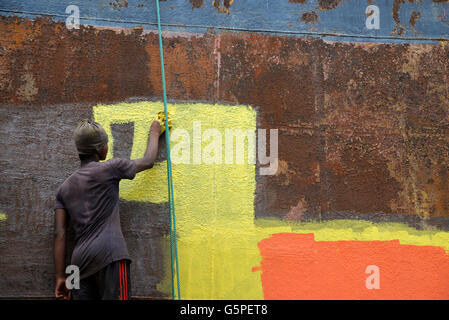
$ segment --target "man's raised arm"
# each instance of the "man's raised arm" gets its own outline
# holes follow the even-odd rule
[[[161,125],[156,119],[151,125],[149,135],[147,148],[143,158],[133,160],[136,165],[136,173],[153,167],[153,165],[157,157],[158,149],[158,144],[159,138],[161,131]]]

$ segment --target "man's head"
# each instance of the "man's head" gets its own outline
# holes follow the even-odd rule
[[[108,136],[105,130],[99,123],[88,120],[84,120],[79,123],[74,132],[74,138],[80,159],[90,157],[97,155],[100,161],[106,158],[108,150]]]

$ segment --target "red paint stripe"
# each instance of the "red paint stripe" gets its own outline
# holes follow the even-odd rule
[[[128,300],[128,296],[127,283],[127,266],[125,260],[124,263],[124,273],[125,271],[124,276],[125,292],[125,296],[126,298],[124,299]]]
[[[122,274],[121,261],[119,264],[119,272],[120,288],[120,300],[123,300],[122,284]]]
[[[119,262],[121,263],[122,269],[122,286],[123,296],[123,300],[126,300],[125,287],[124,272],[124,268],[123,261]]]

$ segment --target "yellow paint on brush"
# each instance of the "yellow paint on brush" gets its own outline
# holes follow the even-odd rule
[[[364,221],[338,220],[319,223],[295,223],[274,218],[254,219],[255,168],[254,164],[232,164],[208,165],[202,164],[172,164],[178,239],[178,252],[180,272],[181,295],[183,299],[263,299],[263,294],[259,271],[253,272],[253,268],[258,266],[261,260],[257,243],[275,233],[314,233],[316,241],[358,240],[358,241],[391,240],[397,239],[403,244],[440,246],[449,251],[449,233],[438,231],[418,231],[399,223],[373,223]],[[201,121],[202,131],[214,127],[222,132],[226,129],[256,129],[256,115],[254,110],[245,106],[222,106],[206,104],[186,104],[169,105],[174,129],[178,128],[187,129],[192,140],[193,121]],[[134,122],[135,132],[131,158],[137,158],[143,155],[152,118],[164,107],[160,102],[140,102],[138,103],[124,103],[107,106],[101,105],[94,108],[95,119],[104,126],[110,137],[110,151],[113,144],[110,125],[114,123]],[[166,163],[159,163],[152,169],[140,174],[132,181],[122,181],[120,185],[120,197],[128,200],[145,201],[157,203],[167,202]],[[164,279],[158,286],[159,290],[171,296],[169,236],[162,239],[164,256],[165,274]]]
[[[7,215],[4,213],[0,212],[0,221],[2,222],[6,220],[7,219]]]

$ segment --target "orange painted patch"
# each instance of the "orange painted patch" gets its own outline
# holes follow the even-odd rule
[[[261,277],[263,290],[265,299],[449,299],[449,256],[442,247],[427,246],[401,245],[398,240],[384,241],[314,241],[314,234],[304,234],[282,233],[260,241],[258,245],[262,257],[261,266],[262,272]],[[365,272],[368,265],[374,265],[379,267],[380,289],[367,289],[366,281],[370,274]]]

